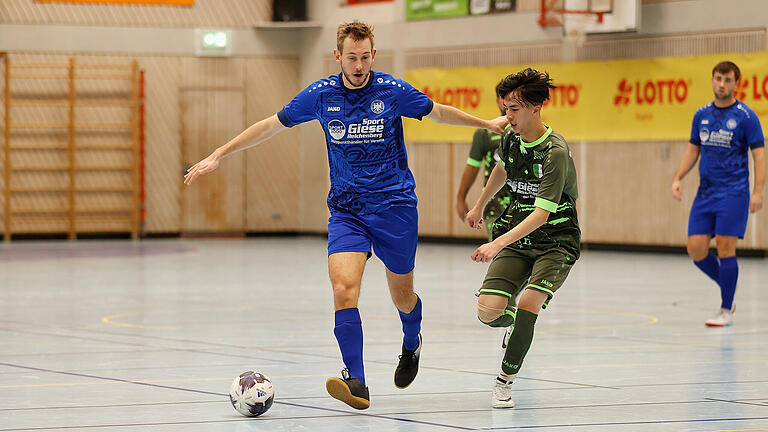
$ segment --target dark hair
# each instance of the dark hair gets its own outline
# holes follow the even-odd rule
[[[502,80],[496,85],[495,90],[495,92],[497,97],[503,98],[503,97],[500,92],[502,85],[504,80]]]
[[[352,37],[353,41],[360,41],[367,38],[370,39],[371,45],[371,49],[373,49],[374,42],[373,27],[365,23],[355,20],[351,22],[340,24],[337,30],[337,47],[339,52],[342,52],[343,44],[344,40],[348,37]]]
[[[549,99],[549,90],[558,88],[552,84],[552,80],[546,71],[543,73],[531,68],[527,68],[517,73],[508,75],[500,82],[496,89],[498,96],[504,98],[509,94],[513,92],[517,92],[521,102],[527,106],[531,106],[542,105],[545,101]]]
[[[713,68],[712,73],[713,77],[716,71],[724,75],[729,73],[730,71],[734,72],[735,81],[739,81],[740,77],[740,70],[736,64],[730,61],[724,61],[719,63]]]

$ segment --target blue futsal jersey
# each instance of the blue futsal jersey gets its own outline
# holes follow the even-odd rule
[[[748,150],[764,146],[764,137],[759,120],[755,112],[743,103],[738,101],[729,107],[719,108],[711,102],[699,108],[694,116],[691,132],[690,142],[700,147],[701,157],[699,167],[700,183],[697,195],[701,198],[749,195]]]
[[[315,119],[319,121],[325,132],[329,159],[331,186],[327,201],[330,211],[339,210],[356,214],[368,214],[379,213],[394,205],[415,207],[417,202],[414,177],[408,167],[401,116],[419,119],[431,112],[434,103],[425,95],[406,82],[384,73],[371,71],[368,83],[361,89],[348,89],[342,84],[341,74],[333,75],[315,82],[300,93],[278,113],[278,117],[284,126],[289,127]]]

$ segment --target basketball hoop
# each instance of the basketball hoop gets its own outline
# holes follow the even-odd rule
[[[564,17],[563,18],[567,21],[567,25],[563,24],[563,34],[564,42],[569,43],[579,48],[583,46],[586,41],[588,25],[593,22],[593,18],[591,15],[583,14],[576,14]]]
[[[604,20],[604,15],[611,12],[612,5],[611,0],[606,0],[596,1],[593,5],[593,0],[583,0],[575,5],[576,8],[567,9],[567,2],[566,7],[560,8],[556,8],[557,0],[541,0],[541,13],[538,21],[539,25],[545,28],[549,26],[562,26],[564,41],[579,47],[586,41],[586,33],[592,23],[603,24]]]
[[[574,16],[585,16],[591,18],[594,16],[596,17],[596,22],[602,24],[604,20],[604,16],[606,12],[610,13],[610,10],[595,10],[589,4],[589,0],[587,0],[588,7],[580,9],[554,8],[558,0],[541,0],[540,17],[538,21],[539,25],[544,28],[554,25],[563,25],[563,20],[557,17],[551,16],[552,13],[559,14],[564,17],[567,15]]]

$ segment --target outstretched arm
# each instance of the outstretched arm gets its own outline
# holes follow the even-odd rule
[[[235,152],[249,148],[258,144],[286,129],[275,114],[252,125],[227,143],[216,149],[211,154],[188,169],[183,181],[187,185],[191,184],[198,176],[211,172],[217,168],[221,159],[226,156]]]
[[[437,123],[449,124],[453,125],[479,127],[490,130],[497,133],[502,134],[507,123],[507,119],[503,116],[490,120],[481,119],[451,106],[434,102],[432,111],[426,117]]]
[[[674,198],[679,201],[682,196],[682,188],[681,181],[694,165],[698,159],[700,152],[700,147],[692,143],[688,143],[677,171],[673,179],[671,190]]]

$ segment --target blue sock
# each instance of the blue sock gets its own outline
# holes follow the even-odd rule
[[[343,361],[349,372],[351,377],[359,379],[365,387],[365,381],[363,361],[363,336],[361,319],[358,308],[348,308],[339,310],[335,312],[335,322],[334,333],[338,342],[342,356]]]
[[[718,284],[720,283],[720,264],[717,257],[710,251],[707,257],[699,261],[694,261],[694,264],[703,272]]]
[[[720,275],[719,282],[721,290],[722,303],[720,307],[727,309],[732,309],[738,276],[738,265],[736,256],[720,259]]]
[[[417,297],[417,303],[411,312],[406,314],[398,310],[402,325],[404,335],[403,342],[405,349],[410,350],[414,350],[418,347],[419,339],[419,334],[421,329],[422,313],[422,304],[420,298]]]

